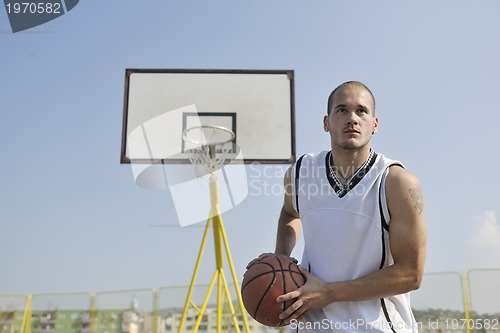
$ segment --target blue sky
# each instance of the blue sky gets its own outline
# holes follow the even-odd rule
[[[422,1],[413,3],[394,1],[186,1],[81,1],[72,11],[53,21],[28,31],[12,34],[4,7],[0,11],[0,113],[1,185],[0,234],[0,294],[58,291],[97,291],[188,284],[203,231],[200,227],[179,228],[170,192],[137,188],[130,166],[119,164],[125,68],[289,69],[295,70],[296,134],[297,154],[328,149],[329,140],[321,127],[327,96],[336,85],[351,79],[365,82],[376,95],[380,128],[372,143],[375,150],[401,162],[420,178],[425,194],[429,238],[426,272],[462,271],[474,268],[500,267],[500,214],[498,138],[500,115],[497,97],[500,84],[500,4],[496,1]],[[238,274],[243,275],[245,263],[260,253],[273,250],[277,218],[283,197],[272,194],[250,196],[223,216]],[[280,185],[284,166],[275,166],[275,175],[261,180]],[[208,283],[209,267],[198,278]],[[300,244],[294,255],[300,257]]]

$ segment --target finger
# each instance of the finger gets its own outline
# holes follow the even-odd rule
[[[271,253],[263,253],[261,254],[254,260],[259,261],[263,259],[272,255],[274,254]]]
[[[257,262],[260,260],[257,258],[256,258],[252,260],[247,264],[246,269],[248,269]]]
[[[264,253],[262,253],[259,257],[259,259],[274,255],[274,253],[268,252]]]
[[[295,318],[293,315],[302,305],[302,301],[298,300],[295,302],[279,315],[279,319],[289,321]]]
[[[301,312],[300,315],[299,313],[295,319],[300,321],[300,320],[304,319],[305,315],[306,317],[307,315],[310,311],[310,309],[305,310],[302,306],[300,310],[295,312]],[[294,313],[294,317],[296,314],[297,313]]]
[[[284,324],[287,325],[288,325],[294,320],[299,321],[303,319],[304,319],[304,317],[309,311],[304,309],[302,307],[292,313],[292,315],[284,320]]]
[[[282,303],[287,301],[296,299],[301,295],[300,290],[300,288],[296,290],[286,294],[278,296],[276,300],[277,302]]]
[[[256,258],[255,258],[248,263],[246,267],[246,269],[248,269],[257,262],[273,254],[271,253],[262,253]]]
[[[248,269],[258,260],[255,259],[251,261],[247,264],[246,269]]]
[[[298,266],[299,270],[302,274],[303,275],[307,278],[308,276],[313,275],[310,272],[301,265],[299,264]]]

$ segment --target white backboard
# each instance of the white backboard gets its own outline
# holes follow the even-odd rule
[[[190,163],[186,152],[182,134],[185,129],[194,126],[206,125],[226,127],[235,133],[234,146],[239,148],[238,158],[232,163],[276,163],[287,164],[295,162],[294,84],[293,70],[191,70],[169,69],[126,69],[125,92],[121,155],[121,163]]]

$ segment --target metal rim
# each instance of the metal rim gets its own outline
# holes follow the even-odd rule
[[[223,144],[229,142],[233,140],[235,136],[234,132],[222,126],[204,125],[202,126],[197,126],[188,128],[183,131],[183,140],[187,141],[194,144],[201,145],[212,145]],[[215,130],[215,132],[221,131],[227,133],[229,136],[229,138],[222,140],[217,140],[213,141],[207,140],[206,136],[205,139],[207,142],[198,141],[189,137],[189,133],[196,130],[203,130],[205,129],[210,129]]]

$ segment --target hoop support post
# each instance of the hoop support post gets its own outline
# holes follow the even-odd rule
[[[216,230],[220,230],[222,221],[221,220],[219,201],[218,188],[218,183],[217,179],[213,179],[216,177],[211,177],[210,182],[210,193],[212,208],[211,214],[212,218],[214,232],[213,234],[214,238],[214,242],[216,263],[216,267],[218,270],[223,268],[224,261],[223,260],[222,252],[221,233]]]
[[[233,281],[238,302],[238,307],[245,331],[250,333],[250,330],[237,279],[232,259],[226,234],[224,228],[220,211],[218,181],[216,175],[217,171],[213,171],[214,177],[210,177],[210,193],[211,205],[210,216],[206,222],[206,226],[195,267],[178,330],[178,333],[182,333],[187,314],[189,307],[192,303],[191,299],[205,246],[209,226],[212,224],[213,230],[216,269],[201,308],[198,312],[198,316],[195,325],[192,329],[192,332],[197,332],[205,311],[216,280],[217,282],[217,302],[216,333],[222,332],[224,304],[224,296],[226,296],[229,306],[230,315],[231,315],[236,333],[240,333],[240,330],[237,319],[237,312],[234,307],[230,296],[230,292],[224,272],[224,259],[223,252],[225,250],[228,263]]]

